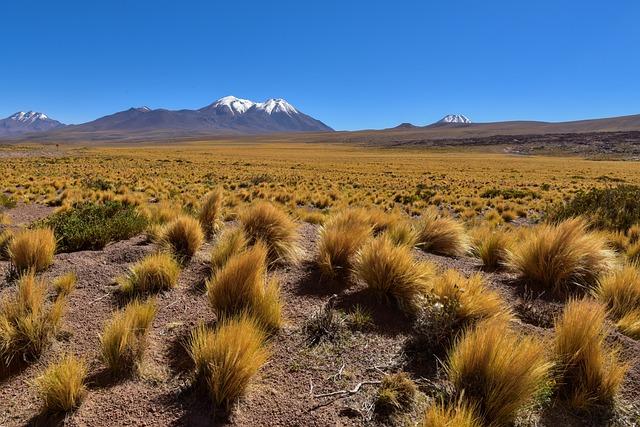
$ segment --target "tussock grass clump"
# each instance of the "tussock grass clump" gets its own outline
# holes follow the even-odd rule
[[[508,326],[502,321],[490,320],[479,324],[474,328],[469,328],[457,342],[448,357],[447,368],[448,375],[454,386],[458,397],[463,404],[476,409],[477,413],[487,425],[494,426],[506,425],[514,420],[518,411],[536,395],[547,379],[547,375],[551,365],[545,360],[543,344],[531,338],[521,337],[508,330]]]
[[[64,298],[59,297],[52,303],[47,302],[47,284],[41,279],[37,279],[32,271],[22,276],[18,280],[16,292],[12,295],[5,295],[0,304],[0,365],[8,366],[15,360],[24,360],[39,356],[58,330],[65,304]]]
[[[507,321],[511,316],[511,311],[498,293],[487,288],[480,274],[475,274],[467,278],[454,269],[449,269],[433,280],[431,289],[420,309],[414,327],[416,340],[422,346],[435,350],[448,347],[460,332],[465,328],[479,321],[494,318],[500,318]]]
[[[621,317],[616,323],[616,327],[624,334],[636,340],[640,340],[640,309],[635,309],[637,310],[630,311]]]
[[[87,202],[78,203],[67,209],[62,210],[41,222],[52,228],[58,241],[58,251],[63,252],[70,252],[84,250],[97,250],[101,249],[110,242],[128,239],[144,231],[147,224],[147,219],[137,211],[135,206],[126,204],[119,201],[107,201],[99,203]]]
[[[281,303],[279,293],[279,286],[275,280],[267,281],[266,276],[266,263],[268,250],[265,244],[259,242],[245,251],[230,258],[224,267],[217,272],[207,283],[208,298],[211,306],[220,318],[239,315],[246,312],[252,315],[260,323],[267,328],[278,328],[281,323]]]
[[[142,296],[160,292],[166,290],[170,289],[176,286],[180,271],[180,267],[171,254],[159,252],[147,256],[136,264],[131,267],[129,274],[118,279],[119,290],[123,295],[130,296]]]
[[[72,355],[64,355],[56,362],[47,367],[46,369],[35,381],[38,393],[44,402],[44,411],[52,413],[63,412],[68,412],[78,407],[86,394],[85,380],[87,375],[87,367],[84,361]]]
[[[303,330],[310,345],[315,345],[325,340],[332,342],[338,341],[342,337],[344,322],[344,317],[334,308],[337,295],[333,295],[323,307],[307,319],[303,326]]]
[[[468,236],[462,223],[452,218],[439,216],[435,210],[427,210],[416,223],[417,245],[422,250],[436,254],[448,256],[461,256],[466,254],[470,248]]]
[[[163,227],[161,241],[165,246],[169,248],[179,261],[182,262],[190,260],[203,243],[204,239],[204,234],[200,225],[200,222],[192,217],[185,215],[181,215]]]
[[[71,271],[53,280],[53,287],[57,295],[66,297],[74,290],[78,280],[76,272]]]
[[[598,279],[601,275],[610,271],[615,264],[615,253],[608,248],[605,240],[601,234],[587,232],[586,222],[581,219],[571,219],[556,225],[543,225],[531,230],[521,243],[509,253],[509,265],[528,285],[550,292],[559,297],[585,292],[596,284]]]
[[[46,228],[41,229],[23,230],[16,235],[10,243],[8,249],[9,256],[12,263],[20,273],[32,269],[39,271],[43,270],[52,264],[56,247],[56,240],[51,229]]]
[[[590,299],[568,301],[561,316],[556,320],[554,350],[558,375],[558,395],[569,403],[571,407],[581,410],[586,410],[594,407],[611,405],[618,391],[628,366],[618,360],[616,352],[606,347],[604,326],[605,308],[602,304]]]
[[[239,215],[240,224],[249,240],[249,244],[254,244],[259,241],[263,241],[266,245],[268,250],[268,258],[270,262],[290,262],[295,263],[299,261],[301,257],[301,250],[297,243],[298,236],[297,225],[286,213],[270,203],[264,202],[259,202],[249,207]]]
[[[600,301],[606,305],[611,316],[615,319],[619,319],[629,312],[635,310],[640,310],[640,272],[637,265],[628,265],[619,270],[602,278],[595,290],[594,294]]]
[[[321,228],[320,227],[318,250],[317,264],[322,274],[327,277],[331,278],[346,277],[351,271],[356,253],[371,236],[372,232],[371,226],[364,221],[347,219],[338,217]]]
[[[383,235],[389,238],[395,245],[403,245],[413,247],[417,244],[418,239],[418,235],[412,223],[407,220],[400,220],[391,225],[384,231]]]
[[[156,314],[156,303],[153,299],[142,302],[136,300],[128,304],[124,309],[116,311],[113,316],[107,323],[100,338],[102,359],[112,373],[121,374],[130,372],[138,367],[143,358],[146,347],[146,336]]]
[[[503,230],[495,229],[491,229],[487,227],[483,227],[474,231],[471,253],[482,261],[484,270],[493,271],[500,269],[506,264],[508,253],[513,237],[508,233]]]
[[[195,366],[196,378],[207,386],[211,399],[216,406],[228,408],[236,401],[245,394],[251,380],[268,359],[269,351],[265,344],[266,336],[258,324],[251,316],[243,315],[237,318],[228,318],[223,320],[214,332],[201,325],[193,331],[189,342],[188,349]]]
[[[9,246],[14,237],[14,233],[11,230],[7,229],[0,232],[0,260],[9,260],[9,251],[8,253]]]
[[[409,247],[395,245],[387,238],[381,237],[369,241],[358,253],[354,265],[354,274],[363,281],[371,291],[383,298],[395,300],[400,306],[408,311],[414,311],[417,298],[423,295],[428,291],[430,282],[434,274],[435,269],[432,264],[415,260]]]
[[[460,404],[455,407],[451,407],[445,406],[440,403],[437,403],[430,406],[427,410],[419,426],[422,427],[483,427],[483,424],[476,414],[474,410],[468,406]]]
[[[217,190],[210,192],[205,198],[200,210],[198,218],[204,231],[206,237],[211,238],[222,226],[221,213],[223,198],[223,194],[221,189],[217,189]]]
[[[417,386],[405,372],[385,375],[382,380],[377,392],[375,403],[375,407],[376,411],[387,414],[395,412],[406,411],[410,409],[413,404],[417,390]]]
[[[211,252],[211,256],[210,260],[212,275],[215,275],[217,271],[224,267],[230,258],[246,249],[248,244],[248,240],[242,228],[234,227],[223,231]]]

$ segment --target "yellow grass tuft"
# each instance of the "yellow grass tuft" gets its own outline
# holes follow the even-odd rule
[[[614,319],[619,319],[629,312],[635,310],[640,309],[640,271],[637,265],[628,265],[602,278],[594,292],[595,296],[608,307],[609,312]]]
[[[230,258],[246,249],[248,242],[243,230],[239,227],[227,228],[222,232],[211,252],[211,256],[210,260],[212,275],[215,275],[217,271],[224,267]]]
[[[532,286],[548,291],[559,297],[585,292],[596,284],[598,279],[601,275],[610,271],[615,264],[615,253],[607,247],[606,241],[601,234],[588,232],[586,221],[580,219],[571,219],[556,225],[543,225],[531,230],[521,243],[509,254],[509,265],[519,276],[521,280]]]
[[[618,360],[616,352],[607,348],[604,342],[605,338],[604,320],[605,316],[605,307],[598,302],[588,299],[568,301],[561,316],[556,320],[554,350],[558,374],[558,395],[564,399],[575,409],[584,410],[597,406],[611,404],[618,391],[628,366]]]
[[[499,320],[490,320],[478,324],[475,328],[468,329],[457,342],[448,357],[447,371],[459,398],[465,405],[476,409],[478,414],[488,426],[506,425],[514,420],[519,410],[532,400],[545,382],[551,365],[544,359],[544,344],[531,338],[521,337],[508,330],[508,325]]]
[[[18,271],[23,272],[27,270],[32,269],[39,271],[43,270],[52,264],[56,246],[56,240],[53,231],[47,227],[42,229],[24,230],[17,233],[9,245],[8,251],[11,261]]]
[[[406,411],[410,409],[413,404],[417,390],[417,386],[410,378],[407,374],[403,372],[385,375],[382,380],[377,392],[375,403],[376,410],[383,413],[390,413],[400,411]]]
[[[66,297],[74,290],[78,280],[77,275],[75,272],[72,271],[65,274],[54,279],[53,283],[53,287],[57,295]]]
[[[6,229],[0,232],[0,260],[9,260],[9,254],[8,250],[11,243],[14,237],[14,233],[8,229]]]
[[[272,204],[265,202],[258,202],[240,213],[239,218],[240,223],[249,241],[249,244],[254,244],[258,241],[262,241],[266,244],[268,251],[268,258],[270,262],[288,262],[295,263],[300,260],[302,253],[297,241],[298,237],[297,225],[287,214]]]
[[[417,241],[417,246],[426,252],[449,256],[461,256],[466,254],[470,249],[469,239],[462,223],[449,217],[440,217],[435,210],[431,209],[423,213],[416,225]]]
[[[365,283],[369,289],[381,297],[395,300],[399,305],[408,311],[414,311],[419,296],[423,295],[428,291],[435,269],[432,264],[416,260],[407,246],[395,246],[388,238],[381,237],[372,240],[363,246],[357,255],[354,266],[354,274]]]
[[[48,366],[42,374],[36,378],[35,383],[38,393],[44,401],[44,408],[45,412],[67,412],[77,408],[80,404],[86,393],[85,381],[87,374],[87,367],[84,361],[71,355],[64,355],[56,362]]]
[[[507,260],[508,251],[511,245],[513,236],[503,230],[496,229],[492,229],[488,227],[483,227],[478,229],[474,230],[472,248],[471,253],[482,261],[484,269],[491,271],[497,270],[503,267]]]
[[[628,312],[623,316],[616,322],[616,327],[624,334],[636,340],[640,340],[640,309],[636,309]]]
[[[419,426],[422,427],[483,427],[483,424],[476,414],[474,410],[468,406],[460,404],[455,407],[447,407],[440,403],[435,403],[428,408]]]
[[[128,275],[118,279],[119,289],[122,294],[129,296],[141,296],[156,293],[170,289],[176,286],[180,270],[180,266],[170,254],[162,252],[149,255],[131,267]]]
[[[181,215],[164,227],[161,239],[164,245],[168,247],[180,262],[190,260],[202,244],[204,240],[204,234],[200,225],[199,221],[189,216]]]
[[[107,323],[100,338],[102,360],[105,362],[110,371],[119,374],[130,372],[138,367],[143,358],[146,347],[146,336],[156,314],[156,301],[152,299],[145,302],[141,302],[136,300],[130,303],[123,309],[115,312],[113,316]]]
[[[318,249],[317,264],[322,274],[327,277],[331,278],[344,277],[350,273],[356,253],[370,237],[372,233],[372,227],[364,221],[352,219],[348,216],[343,218],[339,215],[332,219],[324,226],[320,228]]]
[[[222,226],[221,213],[223,198],[223,194],[221,189],[217,189],[217,190],[210,192],[205,198],[200,210],[198,218],[204,231],[206,237],[211,238]]]
[[[223,268],[219,270],[207,283],[208,296],[210,304],[218,316],[222,318],[248,313],[266,328],[278,328],[281,323],[281,304],[278,283],[274,280],[266,281],[266,271],[267,247],[261,241],[242,253],[231,257]]]
[[[266,338],[263,331],[252,317],[247,315],[223,320],[214,332],[202,326],[196,328],[192,333],[189,345],[189,352],[194,362],[196,377],[207,386],[209,393],[215,406],[228,408],[236,401],[245,394],[251,380],[268,359],[269,351],[266,347],[265,342]]]

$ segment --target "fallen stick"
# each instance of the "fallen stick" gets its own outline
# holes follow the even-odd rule
[[[342,394],[351,395],[357,393],[363,385],[377,385],[381,384],[381,381],[364,381],[357,384],[353,389],[349,390],[340,390],[328,393],[314,395],[314,398],[320,398],[334,396]]]

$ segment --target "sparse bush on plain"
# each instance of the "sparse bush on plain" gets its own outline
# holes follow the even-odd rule
[[[579,219],[571,219],[556,225],[545,224],[531,230],[528,235],[509,254],[509,265],[512,270],[517,273],[520,279],[532,287],[549,292],[558,297],[565,297],[572,294],[584,293],[596,285],[600,276],[609,272],[615,265],[615,253],[607,246],[605,238],[600,233],[589,233],[585,220]]]
[[[417,242],[417,246],[424,251],[440,255],[449,256],[464,256],[470,249],[469,239],[463,224],[455,219],[438,215],[435,210],[431,209],[423,213],[416,224]]]
[[[131,267],[129,273],[125,276],[118,278],[119,291],[124,295],[129,296],[144,296],[156,293],[170,289],[176,286],[180,270],[180,266],[170,253],[158,252],[149,255]]]
[[[201,227],[200,222],[192,217],[185,215],[181,215],[166,225],[163,229],[162,234],[160,239],[163,245],[169,249],[180,262],[184,262],[190,260],[196,252],[201,246],[204,240],[204,234]]]
[[[545,360],[543,343],[531,338],[519,336],[508,330],[508,326],[501,320],[493,320],[478,323],[475,327],[467,329],[450,352],[447,363],[447,373],[455,388],[457,398],[466,406],[474,409],[485,424],[492,426],[507,425],[514,420],[518,412],[535,397],[548,378],[548,374],[551,364]]]
[[[266,328],[278,328],[281,323],[281,304],[278,283],[274,280],[267,280],[266,274],[267,248],[262,242],[258,242],[247,250],[231,257],[223,268],[219,270],[207,283],[208,298],[211,306],[219,318],[224,318],[248,313]]]
[[[56,240],[51,229],[45,228],[40,229],[29,229],[23,230],[16,234],[9,244],[8,251],[11,262],[19,272],[24,272],[28,270],[42,271],[52,264],[56,247]]]
[[[365,283],[370,290],[381,298],[393,300],[406,310],[411,312],[415,310],[418,297],[425,295],[429,288],[430,282],[436,270],[432,264],[416,260],[408,247],[404,246],[397,246],[387,238],[379,237],[365,244],[358,253],[354,265],[354,274]]]
[[[144,302],[135,300],[127,305],[124,309],[116,311],[106,324],[100,337],[101,353],[102,359],[110,371],[116,374],[129,373],[137,369],[143,358],[147,345],[146,338],[156,313],[156,302],[151,299]]]
[[[252,316],[242,315],[238,317],[223,319],[215,330],[210,330],[201,325],[193,331],[189,342],[188,349],[195,366],[196,378],[202,383],[206,385],[214,405],[218,407],[228,408],[241,397],[245,394],[252,379],[268,359],[269,351],[266,345],[266,336]]]
[[[263,241],[266,245],[268,250],[268,260],[271,262],[288,262],[295,263],[299,261],[302,254],[301,249],[298,245],[298,228],[295,222],[283,211],[270,203],[264,202],[259,202],[249,207],[239,215],[239,221],[251,245],[255,244],[259,241]]]
[[[591,299],[582,300],[572,300],[567,303],[561,316],[556,320],[555,331],[554,351],[557,375],[557,390],[559,397],[568,402],[571,407],[580,410],[587,410],[599,406],[610,406],[617,394],[628,367],[619,361],[616,352],[607,347],[605,343],[605,306]]]
[[[143,232],[148,224],[146,218],[136,210],[135,206],[118,201],[106,201],[101,203],[87,202],[76,203],[69,209],[58,212],[41,222],[52,229],[58,241],[58,252],[71,252],[83,250],[99,250],[111,242],[128,239]]]
[[[223,223],[221,219],[222,215],[221,208],[222,210],[223,194],[221,189],[218,189],[207,194],[200,210],[198,218],[204,231],[206,238],[210,238],[222,227]]]
[[[35,383],[38,392],[44,403],[44,411],[53,413],[60,412],[68,412],[78,407],[86,394],[86,387],[85,382],[87,374],[87,367],[84,361],[72,355],[64,355],[57,361],[48,366],[41,375],[36,378]]]

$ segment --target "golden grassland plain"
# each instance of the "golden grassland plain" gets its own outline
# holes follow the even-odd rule
[[[481,219],[497,223],[526,217],[533,221],[552,203],[568,198],[579,190],[625,183],[640,183],[640,162],[630,162],[585,160],[573,157],[533,157],[494,153],[408,149],[383,149],[334,144],[188,142],[179,144],[134,145],[101,147],[46,147],[47,156],[38,155],[42,147],[23,147],[20,156],[4,156],[0,189],[17,201],[44,203],[63,206],[81,200],[124,197],[143,205],[152,200],[188,208],[196,205],[205,194],[215,188],[222,187],[225,194],[225,217],[232,218],[240,206],[258,199],[268,199],[281,204],[296,216],[313,221],[322,222],[321,212],[347,206],[378,206],[386,210],[398,210],[417,215],[428,205],[441,206],[459,214],[465,221]],[[0,157],[17,149],[2,147]]]

